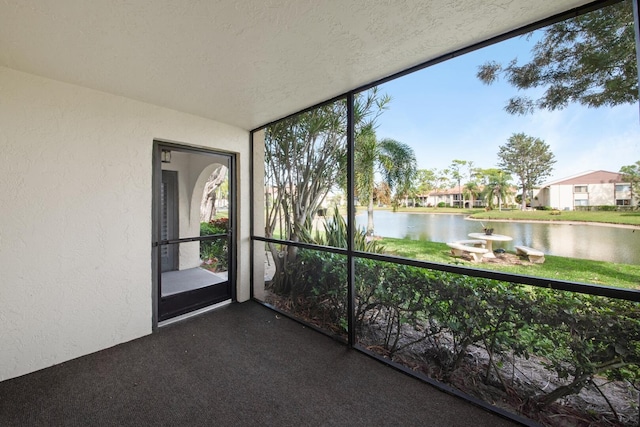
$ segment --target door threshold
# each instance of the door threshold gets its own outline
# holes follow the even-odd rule
[[[158,328],[163,327],[185,320],[214,310],[228,305],[232,303],[232,299],[226,300],[197,310],[159,322],[158,323]]]

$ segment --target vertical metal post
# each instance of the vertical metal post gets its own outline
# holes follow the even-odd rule
[[[250,147],[248,160],[250,172],[249,177],[249,192],[250,196],[249,205],[249,220],[250,224],[249,228],[250,238],[250,254],[249,258],[250,272],[249,276],[250,290],[250,300],[254,300],[254,248],[256,243],[254,239],[254,211],[255,207],[254,194],[254,184],[255,180],[254,173],[254,135],[255,131],[251,131],[249,135],[250,139],[249,140]]]
[[[638,82],[639,100],[640,98],[640,0],[632,0],[634,23],[635,44],[636,48],[635,50],[636,56],[637,69],[638,77]],[[640,112],[640,100],[639,102],[639,114]]]
[[[162,180],[161,161],[161,147],[157,141],[153,141],[152,162],[152,243],[151,254],[152,276],[152,329],[155,333],[158,327],[158,322],[159,291],[161,276],[161,248],[158,244],[161,235],[160,212],[159,203],[160,205],[160,189]]]
[[[231,288],[231,300],[237,303],[238,273],[237,267],[238,263],[239,240],[238,235],[239,221],[238,217],[239,213],[237,196],[238,188],[238,183],[240,179],[236,165],[236,155],[228,155],[228,169],[227,173],[229,185],[228,188],[228,218],[227,241],[227,249],[231,255],[231,260],[227,259],[228,278]]]
[[[347,313],[348,317],[348,341],[350,347],[356,345],[355,317],[355,299],[356,297],[354,273],[355,275],[355,262],[353,253],[354,245],[355,205],[354,197],[355,191],[355,171],[354,166],[355,144],[354,103],[354,93],[350,92],[347,96],[346,100],[347,104],[347,205],[348,212],[347,217],[347,261],[348,309]]]

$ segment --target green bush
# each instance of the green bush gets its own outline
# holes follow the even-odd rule
[[[533,387],[521,387],[519,399],[529,402],[529,410],[534,411],[568,395],[575,395],[586,386],[598,388],[593,379],[597,376],[636,383],[640,376],[640,307],[635,302],[527,286],[356,257],[355,266],[356,305],[355,310],[356,332],[361,344],[392,358],[401,351],[421,342],[426,342],[424,353],[414,355],[415,360],[430,361],[423,369],[436,379],[451,382],[461,368],[465,372],[472,346],[483,348],[489,356],[479,379],[513,394],[515,379],[504,373],[503,362],[513,357],[529,358],[534,356],[541,362],[540,369],[545,369],[565,383],[550,392],[543,392]],[[344,334],[347,326],[346,256],[318,251],[300,250],[297,262],[290,267],[298,285],[294,301],[305,301],[298,315],[306,316],[310,313],[329,329]]]
[[[634,382],[638,380],[640,359],[640,307],[634,302],[568,292],[536,288],[531,291],[531,303],[522,314],[523,320],[532,326],[532,330],[538,338],[534,341],[523,341],[525,348],[545,358],[545,368],[555,373],[559,378],[567,380],[567,384],[560,387],[548,394],[536,397],[538,404],[545,405],[567,395],[576,394],[587,385],[595,386],[593,377],[600,375],[613,379],[623,379]],[[541,338],[554,342],[553,346],[540,345]]]
[[[226,270],[228,266],[228,242],[226,238],[222,238],[214,240],[200,242],[200,259],[210,268],[217,271],[222,270]],[[200,223],[200,236],[209,236],[219,234],[228,234],[228,218],[221,218],[215,219],[209,222],[204,222]]]
[[[295,310],[305,313],[304,317],[316,325],[341,335],[347,333],[347,298],[346,259],[344,255],[312,250],[295,248],[288,257],[283,271],[275,277],[270,289],[284,299]],[[302,241],[319,245],[343,248],[347,248],[347,225],[336,206],[331,217],[326,218],[324,234],[316,231],[314,236],[307,232],[302,234]],[[368,237],[364,228],[354,232],[354,249],[374,253],[382,253],[384,249],[379,242]]]

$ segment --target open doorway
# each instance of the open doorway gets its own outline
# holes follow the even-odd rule
[[[234,226],[234,157],[230,154],[181,146],[155,141],[154,146],[154,216],[153,237],[154,301],[156,320],[160,322],[234,298],[235,249],[233,236]]]

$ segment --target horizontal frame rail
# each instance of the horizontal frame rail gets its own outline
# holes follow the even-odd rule
[[[216,234],[214,235],[210,235],[197,237],[174,239],[166,240],[162,240],[153,244],[154,248],[156,246],[171,244],[175,244],[192,242],[201,241],[209,241],[229,238],[231,236],[227,234]]]
[[[351,252],[346,249],[292,241],[253,236],[252,240],[298,247],[315,250],[381,261],[424,268],[452,273],[501,281],[559,290],[626,300],[640,303],[640,291],[576,282],[566,281],[548,278],[513,274],[490,270],[424,261],[388,255],[356,251]]]

